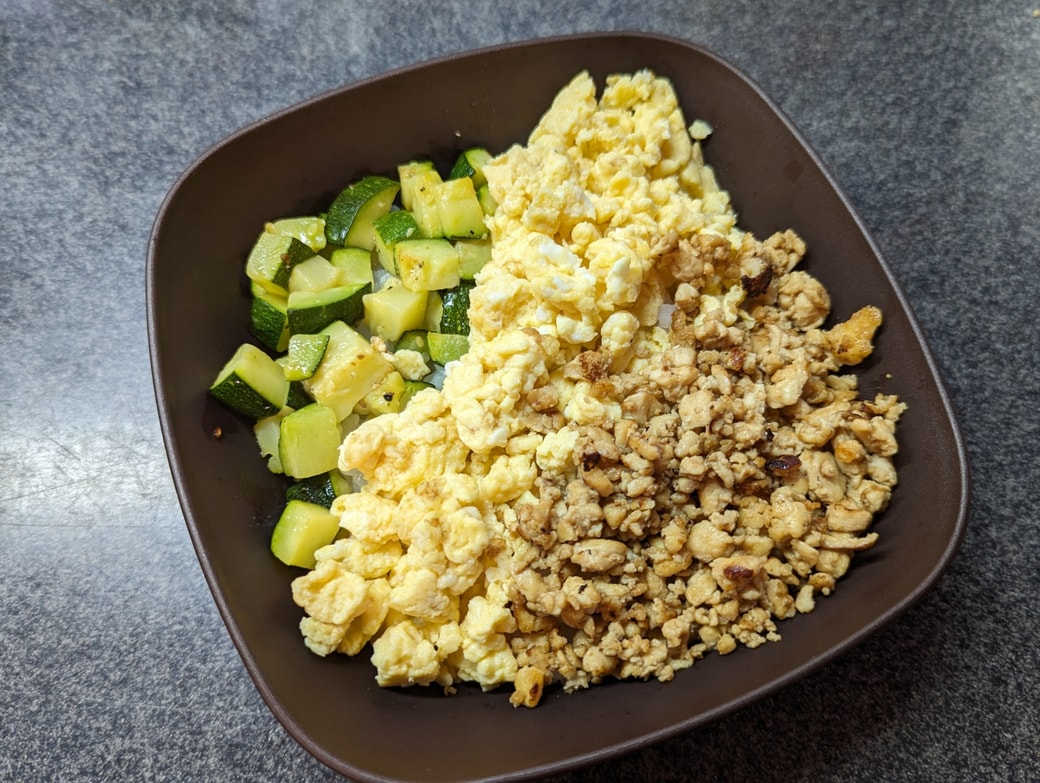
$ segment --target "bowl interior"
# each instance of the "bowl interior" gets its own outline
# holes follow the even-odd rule
[[[344,775],[366,781],[506,780],[541,775],[637,747],[700,725],[790,682],[859,641],[906,608],[933,584],[953,556],[965,524],[968,484],[962,444],[935,367],[910,311],[873,243],[822,165],[772,103],[742,74],[700,47],[668,38],[633,33],[566,37],[497,47],[405,69],[352,85],[281,112],[228,138],[197,161],[173,187],[156,221],[148,251],[148,316],[156,396],[169,459],[189,531],[217,606],[256,686],[284,727],[315,756]],[[317,211],[348,182],[367,172],[390,172],[402,160],[431,155],[444,167],[462,147],[481,144],[496,152],[525,139],[560,87],[583,68],[596,78],[648,67],[673,80],[688,122],[701,117],[715,127],[705,153],[737,207],[741,225],[761,236],[786,227],[796,229],[809,243],[805,266],[829,288],[837,318],[873,302],[886,316],[874,356],[861,369],[862,393],[897,392],[909,405],[900,425],[899,488],[875,528],[882,534],[876,548],[859,556],[833,597],[818,601],[816,612],[781,624],[784,641],[724,657],[711,655],[669,683],[614,683],[569,696],[551,690],[537,710],[514,710],[505,695],[466,687],[450,699],[431,689],[379,690],[367,657],[319,659],[302,645],[288,583],[296,574],[268,554],[268,534],[282,506],[284,484],[259,459],[249,424],[209,398],[206,387],[237,345],[250,339],[243,260],[265,219]]]

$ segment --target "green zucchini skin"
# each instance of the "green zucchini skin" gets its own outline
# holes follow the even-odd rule
[[[247,260],[246,271],[248,277],[270,292],[284,295],[288,293],[288,283],[293,268],[298,264],[315,256],[315,251],[295,237],[276,233],[266,228],[256,242]]]
[[[440,321],[440,331],[445,334],[470,335],[470,325],[468,313],[470,303],[470,293],[475,286],[472,282],[464,281],[454,288],[441,292],[442,302],[442,311]]]
[[[253,334],[265,347],[277,352],[283,352],[288,348],[289,334],[287,311],[287,297],[272,293],[254,283],[250,312],[250,329]]]
[[[314,398],[307,392],[302,381],[290,381],[288,391],[286,402],[286,406],[296,410],[307,406],[315,402]]]
[[[429,358],[427,338],[427,334],[426,330],[420,329],[414,329],[403,333],[395,346],[395,350],[408,350],[415,351],[421,354],[426,358]]]
[[[314,334],[302,333],[293,335],[288,341],[287,352],[282,363],[284,375],[291,382],[304,380],[312,376],[323,358],[331,336],[324,334]]]
[[[330,508],[336,497],[350,490],[345,484],[346,480],[338,470],[331,470],[324,473],[298,480],[288,486],[285,493],[287,501],[294,500],[300,500]]]
[[[483,173],[483,169],[492,156],[486,148],[480,147],[472,147],[462,152],[456,160],[449,174],[449,179],[455,179],[469,177],[473,182],[474,187],[477,191],[488,183]]]
[[[447,334],[435,332],[429,332],[428,337],[429,350],[432,361],[443,366],[448,363],[459,359],[469,350],[468,336],[455,334]]]
[[[259,348],[249,343],[243,343],[224,366],[208,391],[216,398],[232,409],[252,419],[259,419],[275,414],[285,405],[288,394],[288,383],[280,366],[267,354]]]
[[[400,183],[383,176],[370,176],[362,179],[343,190],[329,208],[325,222],[325,234],[327,243],[342,246],[354,246],[372,250],[372,221],[389,210],[400,189]]]
[[[400,274],[395,261],[394,246],[400,241],[419,237],[420,232],[419,227],[412,213],[403,209],[391,211],[373,220],[374,242],[374,247],[379,263],[389,273],[396,276]]]
[[[289,294],[287,312],[289,331],[291,335],[316,333],[337,320],[352,324],[363,317],[363,296],[371,291],[372,286],[368,284],[339,286],[318,292],[294,292]]]

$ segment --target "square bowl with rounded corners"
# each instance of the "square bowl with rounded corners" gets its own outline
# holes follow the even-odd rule
[[[504,781],[536,778],[636,749],[709,722],[792,682],[856,644],[906,609],[934,584],[955,554],[965,526],[970,482],[963,447],[938,371],[908,305],[870,237],[839,188],[797,131],[755,84],[719,57],[695,45],[655,34],[611,33],[567,36],[498,46],[407,67],[315,97],[245,128],[211,148],[180,177],[162,205],[150,237],[147,280],[148,328],[157,405],[168,458],[189,532],[217,607],[257,689],[289,734],[329,767],[359,781]],[[673,81],[688,123],[703,118],[714,128],[704,153],[733,199],[741,226],[761,236],[793,227],[809,244],[804,266],[824,283],[833,298],[833,318],[843,319],[865,304],[876,304],[885,313],[874,355],[858,369],[863,396],[897,392],[909,406],[900,424],[899,482],[889,507],[874,524],[881,537],[874,548],[857,556],[833,596],[818,601],[814,612],[781,623],[782,641],[724,656],[711,654],[669,682],[613,682],[569,695],[550,688],[536,710],[512,708],[506,692],[463,687],[450,698],[434,688],[379,689],[367,655],[320,658],[304,648],[289,585],[297,572],[280,564],[269,553],[269,535],[284,499],[284,484],[259,457],[250,425],[208,397],[207,388],[237,345],[250,339],[244,260],[265,220],[320,211],[342,187],[363,174],[392,172],[404,160],[429,156],[445,167],[464,146],[482,145],[495,152],[524,141],[560,88],[584,68],[602,85],[606,74],[649,68]]]

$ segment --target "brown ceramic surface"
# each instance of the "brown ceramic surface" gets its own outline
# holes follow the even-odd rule
[[[204,155],[175,184],[157,217],[150,243],[147,287],[150,343],[157,400],[168,456],[190,534],[222,617],[262,697],[290,733],[316,757],[343,774],[362,781],[501,781],[537,777],[639,747],[713,720],[799,678],[877,630],[920,597],[948,565],[963,535],[969,483],[962,445],[936,368],[906,303],[861,223],[813,153],[759,89],[715,55],[678,40],[638,34],[601,34],[506,45],[404,69],[315,98],[238,132]],[[899,488],[875,529],[882,535],[876,547],[858,557],[834,596],[818,601],[816,612],[780,624],[784,641],[722,657],[712,654],[670,683],[613,683],[568,696],[553,690],[535,711],[510,707],[506,692],[489,693],[466,687],[449,699],[434,689],[379,690],[366,656],[319,658],[305,649],[296,626],[301,614],[292,602],[288,584],[295,574],[268,554],[269,533],[283,501],[283,481],[268,473],[256,450],[250,426],[210,399],[205,389],[236,346],[249,338],[244,259],[264,220],[318,210],[347,183],[366,172],[391,172],[400,161],[433,153],[444,167],[461,147],[478,144],[495,151],[524,140],[559,88],[583,68],[602,84],[603,75],[651,67],[674,82],[688,120],[704,118],[715,128],[705,154],[733,198],[742,226],[762,236],[791,226],[809,242],[805,266],[830,289],[835,316],[843,318],[865,303],[880,305],[885,316],[875,355],[862,369],[862,391],[897,392],[910,406],[900,425]]]

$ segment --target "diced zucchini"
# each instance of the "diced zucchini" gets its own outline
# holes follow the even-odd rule
[[[286,501],[299,500],[329,508],[335,499],[330,478],[330,472],[298,480],[286,488]]]
[[[431,360],[443,366],[449,362],[457,360],[467,352],[469,347],[468,337],[464,335],[450,334],[444,334],[431,331],[428,335],[428,341]]]
[[[319,365],[326,351],[329,340],[329,334],[295,334],[289,340],[287,353],[282,364],[283,372],[288,381],[301,381],[311,377]]]
[[[401,401],[402,410],[408,404],[415,395],[427,388],[433,388],[433,384],[419,380],[406,380],[404,390]]]
[[[363,297],[364,319],[372,333],[386,340],[395,341],[406,331],[421,327],[426,311],[428,291],[413,291],[399,283],[391,286],[385,286],[377,292],[367,294]]]
[[[330,471],[329,476],[333,492],[336,497],[354,492],[355,488],[353,482],[345,475],[337,469]]]
[[[451,242],[442,238],[421,238],[399,241],[395,247],[396,265],[400,272],[400,278],[405,286],[414,291],[428,291],[453,288],[460,283],[458,254]]]
[[[419,237],[419,227],[412,213],[404,209],[392,211],[376,219],[373,223],[375,251],[379,262],[386,271],[395,276],[398,274],[394,256],[394,247],[399,241]]]
[[[497,203],[490,193],[489,187],[486,184],[477,189],[477,198],[485,215],[490,216],[494,215],[497,207]]]
[[[442,310],[439,331],[445,334],[468,335],[470,331],[468,312],[470,303],[470,293],[474,286],[468,282],[464,282],[455,288],[441,292]]]
[[[286,350],[289,337],[287,311],[287,296],[280,294],[272,293],[254,281],[251,285],[252,299],[250,311],[250,329],[260,342],[272,350],[281,352]]]
[[[339,285],[340,274],[338,269],[331,264],[329,260],[317,255],[298,264],[293,268],[288,283],[289,292],[305,291],[316,292],[325,290]]]
[[[414,193],[417,178],[421,179],[420,175],[425,176],[427,172],[435,171],[434,163],[428,160],[412,161],[402,164],[397,167],[398,178],[401,184],[400,199],[402,207],[406,210],[412,210],[414,201]]]
[[[453,179],[469,177],[473,182],[474,186],[477,190],[487,182],[483,172],[483,167],[492,157],[486,149],[481,147],[473,147],[462,152],[457,159],[450,172],[449,178]]]
[[[353,491],[353,487],[347,478],[337,468],[324,473],[302,479],[290,485],[286,490],[286,500],[300,500],[329,508],[336,497]]]
[[[339,285],[345,286],[363,284],[371,285],[374,283],[372,266],[371,251],[360,248],[337,248],[330,256],[330,262],[339,272]]]
[[[325,223],[323,218],[312,216],[302,216],[304,217],[285,218],[273,221],[271,225],[275,232],[287,236],[294,237],[317,253],[323,250],[326,246]]]
[[[468,178],[446,180],[432,187],[437,204],[441,234],[449,238],[477,238],[487,236],[488,230],[484,220],[485,216],[478,199],[472,180]]]
[[[490,239],[477,239],[475,240],[457,240],[454,245],[459,257],[459,275],[461,280],[473,280],[477,272],[481,270],[491,258],[491,251],[492,245]]]
[[[297,410],[315,402],[314,398],[310,395],[303,385],[303,381],[289,381],[289,387],[288,396],[286,402],[287,407]]]
[[[295,411],[281,419],[279,434],[279,457],[284,473],[295,478],[304,478],[332,470],[338,466],[338,453],[341,442],[338,420],[333,410],[316,403]]]
[[[422,328],[428,332],[434,332],[439,331],[440,325],[440,321],[443,308],[442,298],[439,292],[431,291],[428,298],[426,314],[424,319]]]
[[[327,240],[333,244],[356,247],[372,250],[374,246],[372,224],[373,220],[389,211],[400,189],[400,183],[382,176],[368,176],[350,186],[340,193],[329,208],[325,223]]]
[[[251,418],[258,419],[274,414],[285,406],[288,393],[288,383],[279,365],[261,349],[246,342],[240,346],[218,374],[209,391],[216,398],[233,409]]]
[[[388,359],[374,349],[369,341],[342,321],[335,321],[321,332],[331,336],[324,358],[312,377],[302,382],[305,388],[316,401],[334,410],[339,420],[346,418],[357,404],[372,388],[379,381],[393,369]]]
[[[272,533],[270,548],[273,555],[286,565],[312,569],[316,563],[315,552],[322,547],[332,543],[339,531],[339,520],[326,508],[320,505],[294,499],[288,501]]]
[[[407,207],[412,213],[423,237],[432,238],[443,236],[438,196],[436,188],[442,184],[442,178],[434,168],[415,172],[410,179],[411,193],[410,200],[411,206]]]
[[[361,416],[353,412],[339,421],[339,424],[341,436],[341,440],[360,426],[362,422]],[[350,480],[344,475],[343,480],[349,484]]]
[[[427,338],[427,332],[423,329],[413,329],[402,334],[398,340],[395,347],[395,351],[411,350],[422,354],[425,358],[429,358]]]
[[[290,334],[316,333],[334,321],[340,320],[351,323],[360,319],[363,313],[363,296],[371,290],[371,285],[339,286],[318,292],[302,291],[289,293],[287,313]]]
[[[278,445],[281,419],[291,411],[288,407],[273,415],[258,420],[254,426],[254,433],[261,455],[268,458],[268,469],[273,473],[279,474],[283,472],[279,456]]]
[[[401,374],[395,370],[389,373],[370,390],[356,406],[355,411],[362,416],[371,416],[400,411],[403,404],[403,398],[406,387],[406,382]]]
[[[278,233],[270,222],[258,238],[249,255],[246,265],[246,273],[248,277],[270,292],[284,295],[288,294],[288,284],[293,267],[302,262],[315,256],[315,252],[308,246],[294,237]]]

